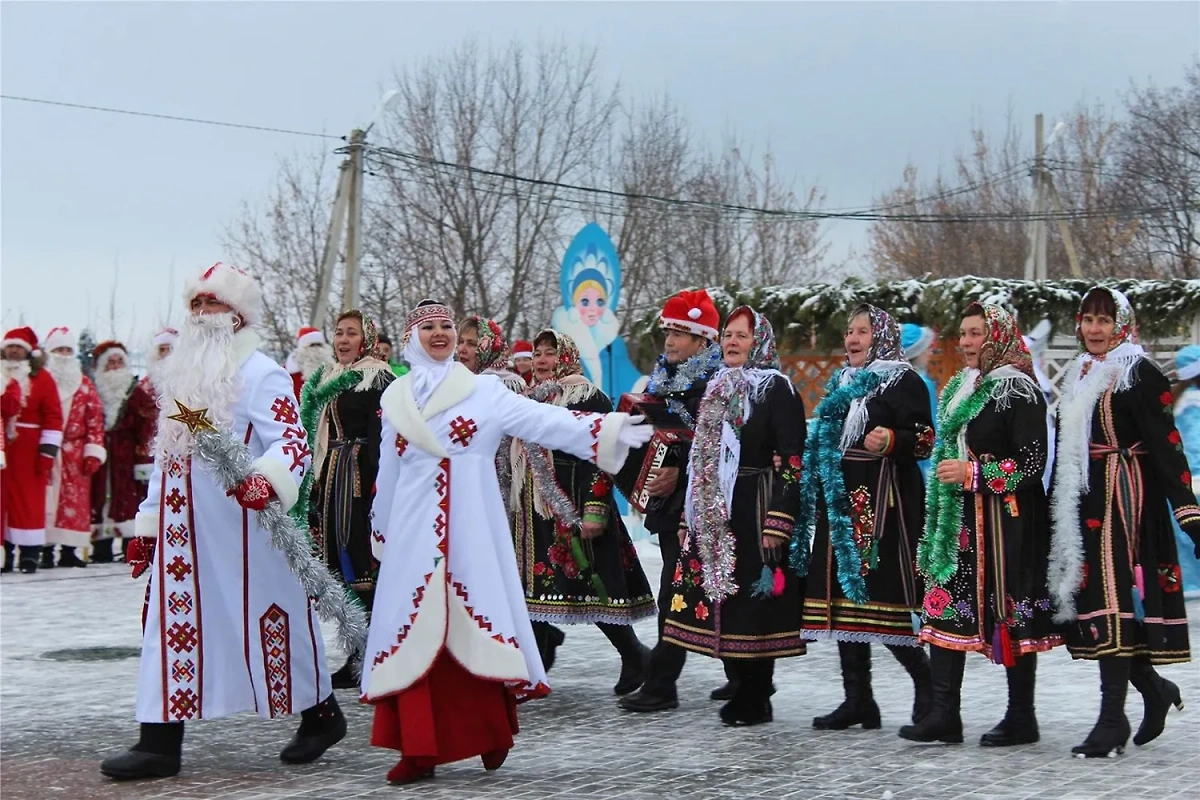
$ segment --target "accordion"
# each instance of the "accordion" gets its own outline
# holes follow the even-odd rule
[[[634,415],[643,415],[656,431],[647,446],[647,454],[642,464],[629,499],[630,505],[640,513],[644,513],[651,498],[646,488],[649,478],[664,464],[672,446],[681,443],[690,443],[695,433],[674,414],[668,408],[664,401],[649,394],[623,394],[619,399],[618,412]]]

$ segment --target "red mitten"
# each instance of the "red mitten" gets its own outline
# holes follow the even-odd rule
[[[261,511],[265,509],[268,503],[275,495],[274,489],[263,475],[255,473],[250,475],[238,485],[227,492],[227,495],[233,496],[242,507],[250,510]]]
[[[142,537],[135,537],[130,542],[126,556],[126,563],[130,565],[132,578],[137,579],[151,566],[156,548],[156,541],[150,538]]]
[[[93,456],[88,456],[83,459],[82,468],[83,474],[87,476],[94,475],[99,469],[101,465],[101,461],[97,458]]]

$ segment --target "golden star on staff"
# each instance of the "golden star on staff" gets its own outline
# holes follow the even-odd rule
[[[179,410],[178,414],[168,416],[167,419],[179,422],[188,427],[190,433],[194,435],[200,431],[210,431],[216,433],[217,429],[212,424],[207,417],[207,408],[191,410],[175,398],[174,402]]]

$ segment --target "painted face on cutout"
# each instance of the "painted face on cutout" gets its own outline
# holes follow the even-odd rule
[[[607,299],[603,290],[598,284],[590,281],[581,286],[575,293],[575,306],[583,323],[590,327],[594,326],[600,322],[607,304]]]

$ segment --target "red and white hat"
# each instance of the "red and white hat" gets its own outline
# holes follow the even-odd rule
[[[704,289],[696,291],[683,291],[669,299],[665,304],[660,316],[659,325],[660,329],[680,331],[700,336],[710,341],[715,341],[719,336],[720,316],[713,302]]]
[[[218,262],[187,280],[183,295],[185,306],[189,305],[194,298],[206,295],[211,296],[233,308],[244,320],[247,325],[252,326],[262,321],[264,312],[261,288],[258,282],[242,270],[232,266]]]
[[[105,371],[105,367],[109,359],[118,352],[123,355],[128,355],[125,346],[119,342],[114,340],[107,340],[96,345],[91,353],[96,370],[100,372]]]
[[[38,340],[34,331],[29,326],[25,326],[12,329],[5,333],[3,343],[4,348],[13,345],[22,347],[29,353],[36,356],[40,354],[38,348]]]
[[[178,337],[178,331],[173,328],[167,327],[155,334],[152,341],[152,345],[156,348],[165,345],[174,345]]]
[[[532,343],[524,340],[518,340],[512,344],[511,357],[513,360],[521,358],[533,358],[534,350]]]
[[[52,328],[48,333],[44,341],[43,346],[46,351],[53,351],[60,348],[69,348],[74,352],[76,348],[76,343],[68,328],[60,326]]]
[[[302,347],[318,344],[326,344],[326,340],[321,330],[315,327],[309,326],[304,326],[299,329],[297,336],[297,346]]]

